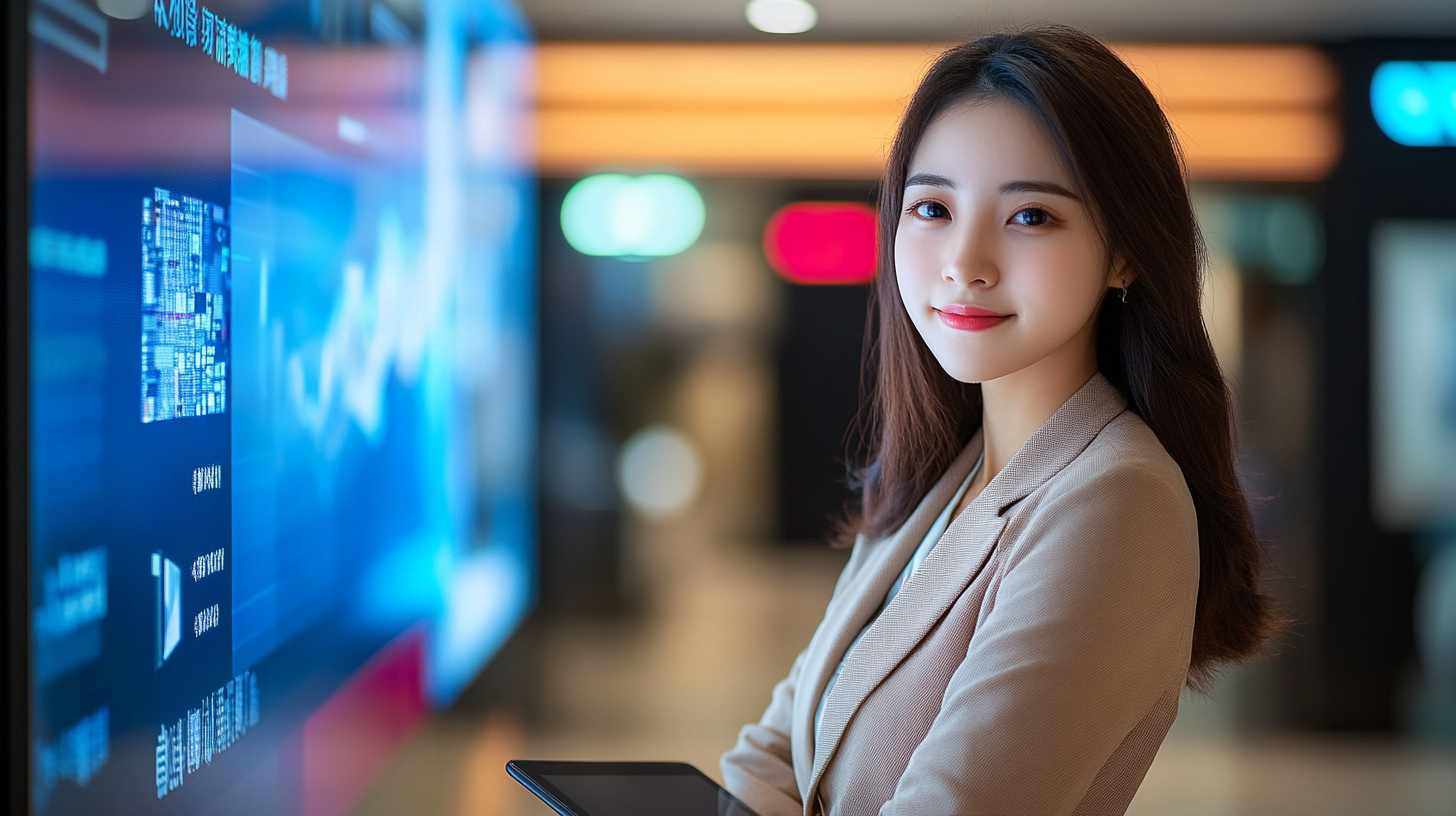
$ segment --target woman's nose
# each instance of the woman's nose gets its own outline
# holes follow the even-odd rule
[[[991,230],[984,226],[970,224],[953,237],[942,273],[943,280],[965,287],[994,285],[999,279],[999,269]]]

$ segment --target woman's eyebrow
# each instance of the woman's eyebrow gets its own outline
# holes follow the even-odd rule
[[[1000,194],[1023,193],[1038,193],[1061,196],[1080,202],[1079,196],[1061,185],[1048,180],[1027,179],[1008,181],[999,187]],[[935,173],[918,173],[911,176],[906,180],[905,187],[920,186],[930,186],[956,190],[960,186],[950,178]]]
[[[952,180],[944,176],[931,173],[918,173],[909,177],[905,183],[906,187],[921,185],[928,186],[940,187],[952,190],[957,189],[958,185]]]
[[[1077,201],[1081,201],[1078,196],[1064,187],[1054,182],[1043,180],[1016,180],[1003,183],[998,190],[1003,194],[1018,193],[1040,193],[1065,197]]]

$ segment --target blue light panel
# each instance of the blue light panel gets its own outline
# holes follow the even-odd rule
[[[1383,132],[1395,142],[1408,146],[1456,146],[1456,62],[1402,62],[1385,62],[1376,69],[1371,82],[1371,103],[1373,115]]]

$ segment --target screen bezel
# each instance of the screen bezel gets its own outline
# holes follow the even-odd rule
[[[748,813],[754,812],[720,785],[691,764],[679,762],[615,762],[524,760],[510,760],[506,767],[508,773],[544,799],[551,806],[564,816],[593,816],[557,787],[546,780],[544,776],[615,776],[638,777],[673,776],[696,776],[711,785]]]
[[[4,130],[4,192],[5,255],[4,294],[0,304],[0,327],[4,335],[3,372],[5,395],[2,408],[5,499],[0,520],[6,541],[3,576],[6,605],[6,657],[3,675],[5,778],[4,800],[7,813],[29,813],[30,741],[29,698],[29,453],[28,436],[29,414],[29,284],[28,241],[29,208],[28,99],[30,39],[27,24],[31,3],[6,3],[3,28],[5,121]]]

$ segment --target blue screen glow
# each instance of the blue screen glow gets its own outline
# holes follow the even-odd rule
[[[38,816],[89,813],[344,814],[380,765],[330,767],[328,747],[346,739],[373,746],[368,714],[397,723],[451,702],[501,647],[530,607],[534,587],[535,185],[526,157],[532,42],[510,0],[400,0],[387,3],[171,0],[126,4],[31,0],[31,284],[31,807]],[[116,8],[146,9],[130,20]]]
[[[1395,142],[1408,146],[1429,146],[1456,145],[1456,62],[1386,62],[1377,67],[1372,79],[1370,92],[1373,115],[1383,132]]]

